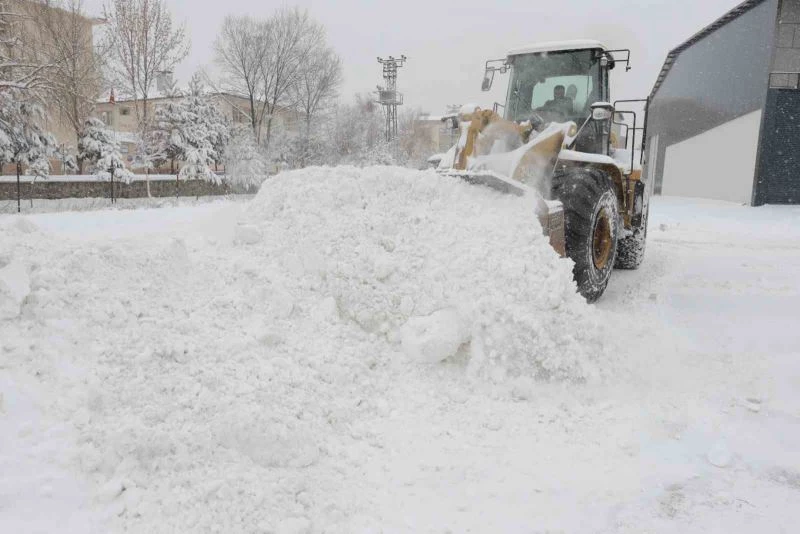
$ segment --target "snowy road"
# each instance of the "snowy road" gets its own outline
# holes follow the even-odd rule
[[[432,366],[368,358],[375,341],[365,334],[351,355],[316,344],[328,333],[297,328],[297,361],[258,359],[252,345],[290,345],[280,332],[242,323],[242,313],[268,313],[288,319],[290,312],[280,294],[271,295],[274,309],[259,309],[260,261],[230,247],[240,236],[234,226],[244,207],[233,204],[128,212],[111,211],[27,217],[39,229],[0,216],[0,244],[15,248],[0,250],[0,269],[28,257],[44,262],[32,276],[38,317],[49,330],[13,318],[0,321],[0,532],[307,532],[722,532],[729,533],[794,532],[800,519],[800,219],[800,208],[776,207],[750,208],[708,201],[657,198],[653,201],[646,263],[636,272],[615,272],[605,298],[595,307],[624,340],[612,376],[585,384],[517,380],[506,386],[467,379],[459,361]],[[74,318],[64,313],[64,294],[81,310]],[[61,240],[74,257],[48,251]],[[8,286],[26,277],[4,270]],[[194,355],[214,354],[208,362]],[[199,301],[184,300],[193,291]]]

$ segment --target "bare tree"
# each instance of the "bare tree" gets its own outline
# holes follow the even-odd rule
[[[227,17],[215,44],[216,62],[222,69],[225,82],[219,85],[248,98],[251,125],[258,142],[269,146],[277,113],[282,107],[290,108],[296,106],[299,93],[294,89],[314,54],[325,48],[325,29],[312,19],[306,10],[285,7],[278,9],[269,19],[261,20],[250,17]],[[318,107],[313,96],[305,102]]]
[[[269,36],[268,47],[262,66],[263,74],[264,111],[266,123],[266,144],[269,145],[276,113],[281,106],[290,106],[296,103],[291,100],[291,89],[296,83],[312,53],[323,45],[325,36],[323,28],[309,16],[307,11],[296,8],[280,8],[268,22],[267,27]]]
[[[103,55],[102,50],[95,50],[93,39],[93,25],[91,20],[84,15],[83,0],[43,0],[37,3],[31,3],[35,23],[38,29],[35,48],[42,61],[53,66],[48,72],[50,102],[56,107],[75,133],[76,140],[83,136],[87,121],[91,116],[103,82],[100,61]],[[83,169],[83,159],[78,157],[77,161],[81,173]]]
[[[319,46],[311,51],[306,62],[302,67],[290,91],[298,113],[303,117],[304,127],[301,133],[301,140],[303,147],[300,165],[305,167],[307,158],[311,156],[312,124],[326,105],[333,100],[338,93],[338,88],[342,79],[341,60],[333,50],[324,46]]]
[[[339,86],[342,80],[342,70],[341,59],[332,49],[325,47],[319,47],[310,51],[307,61],[302,67],[296,78],[295,82],[290,89],[293,101],[304,119],[307,136],[314,118],[323,106],[337,95]]]
[[[219,85],[225,90],[246,97],[249,103],[249,116],[253,132],[258,143],[260,139],[261,126],[264,112],[262,77],[263,73],[262,67],[267,48],[268,36],[265,22],[257,20],[249,16],[227,16],[224,20],[219,34],[215,42],[215,61],[222,69],[224,82]]]
[[[142,139],[146,139],[150,126],[149,108],[148,104],[154,84],[159,73],[171,70],[188,55],[189,47],[187,35],[184,26],[175,26],[164,0],[113,0],[104,9],[105,17],[108,21],[105,27],[105,41],[108,45],[110,70],[113,77],[120,85],[120,91],[132,99]]]

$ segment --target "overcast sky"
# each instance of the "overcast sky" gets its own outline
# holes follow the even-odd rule
[[[376,57],[405,54],[410,59],[398,75],[398,87],[405,95],[406,105],[436,114],[443,112],[447,104],[474,102],[485,105],[504,98],[505,80],[499,80],[492,94],[481,93],[480,87],[485,59],[504,57],[507,50],[535,42],[581,38],[601,40],[611,47],[632,49],[633,70],[626,74],[622,68],[614,72],[612,95],[615,99],[646,97],[668,51],[738,4],[741,0],[499,0],[479,2],[468,0],[400,0],[393,2],[358,0],[302,0],[295,3],[307,8],[311,15],[326,26],[330,43],[343,58],[344,72],[342,98],[349,99],[354,93],[373,91],[382,80]],[[167,0],[176,19],[186,24],[192,39],[192,54],[175,72],[180,81],[185,82],[197,68],[213,66],[212,46],[222,19],[227,14],[247,14],[266,17],[277,7],[294,3],[265,0],[227,0],[221,1]],[[102,0],[87,0],[87,8],[99,14]]]

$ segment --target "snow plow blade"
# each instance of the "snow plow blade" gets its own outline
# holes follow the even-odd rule
[[[533,195],[537,203],[536,215],[540,222],[544,235],[548,237],[551,247],[562,257],[566,257],[565,242],[565,222],[563,204],[559,201],[547,201],[535,190],[519,182],[491,173],[457,171],[449,169],[443,171],[439,171],[441,175],[457,178],[474,185],[486,186],[505,194],[511,194],[516,196]]]

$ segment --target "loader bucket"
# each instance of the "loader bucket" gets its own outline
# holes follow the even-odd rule
[[[457,144],[441,157],[437,171],[442,175],[456,177],[472,184],[486,186],[506,194],[521,195],[533,195],[536,200],[536,214],[541,224],[544,235],[548,236],[551,245],[562,257],[566,255],[565,246],[565,223],[563,206],[559,201],[546,201],[539,191],[549,191],[553,169],[566,139],[576,134],[577,128],[573,122],[563,123],[552,123],[523,143],[530,131],[528,127],[503,119],[492,111],[478,110],[462,119],[471,121],[462,125],[462,134]],[[537,185],[538,189],[530,186]]]
[[[566,257],[565,242],[565,223],[563,206],[560,201],[547,201],[535,190],[522,183],[503,177],[493,173],[457,171],[449,169],[439,173],[442,175],[457,178],[474,185],[486,186],[505,194],[510,194],[518,196],[533,195],[536,200],[536,215],[541,225],[543,234],[548,237],[551,247],[562,257]]]

